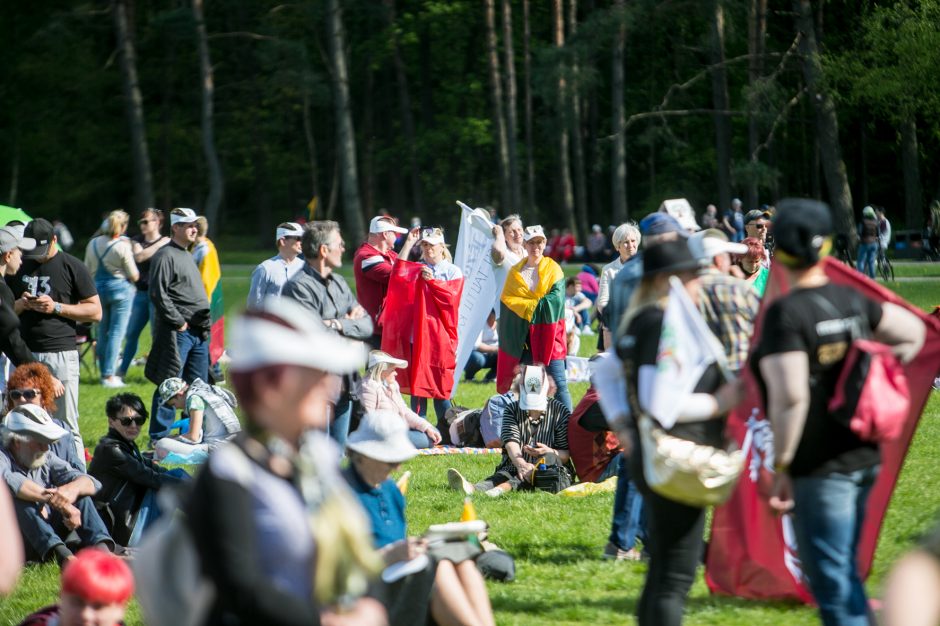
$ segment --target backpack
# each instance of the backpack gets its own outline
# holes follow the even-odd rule
[[[881,443],[898,439],[902,433],[910,411],[910,394],[907,379],[902,365],[894,355],[890,346],[877,342],[867,336],[870,325],[864,313],[860,312],[862,323],[852,329],[852,339],[835,385],[834,392],[828,403],[828,410],[833,419],[846,426],[863,441]],[[826,299],[814,294],[814,300],[831,315],[842,317]]]

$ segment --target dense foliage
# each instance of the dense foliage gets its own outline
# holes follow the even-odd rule
[[[800,0],[580,0],[531,0],[342,0],[341,8],[361,212],[367,217],[384,208],[404,219],[421,212],[426,222],[455,223],[455,198],[578,230],[614,221],[612,98],[624,101],[626,204],[629,215],[637,218],[668,197],[687,196],[699,211],[723,197],[720,169],[727,168],[729,193],[755,205],[793,194],[827,198],[813,111],[805,89],[793,18]],[[136,208],[133,150],[114,15],[117,5],[125,6],[136,63],[155,205],[205,207],[209,186],[201,123],[202,81],[193,6],[189,0],[0,2],[0,27],[5,44],[0,53],[0,203],[15,204],[34,214],[63,218],[81,234],[93,230],[101,214],[116,207]],[[216,231],[256,235],[266,243],[275,222],[305,214],[312,197],[318,197],[317,214],[349,223],[337,131],[330,1],[206,0],[204,9],[214,81],[214,134],[225,185]],[[931,79],[940,39],[937,0],[817,0],[812,5],[828,88],[837,105],[841,145],[855,212],[867,203],[883,204],[898,227],[922,227],[926,208],[940,185],[937,102]],[[509,4],[515,76],[515,147],[522,192],[517,206],[505,207],[484,8],[494,2],[503,116],[509,99],[504,4]],[[622,95],[612,85],[612,61],[620,27],[625,27]],[[726,119],[731,158],[723,165],[715,126]],[[571,129],[569,163],[559,166],[559,132]],[[532,143],[525,145],[525,90],[532,95]],[[555,46],[556,3],[560,5],[565,45]],[[525,72],[525,3],[527,7],[531,72]],[[727,107],[715,113],[721,80],[726,81]],[[525,178],[532,160],[535,197],[529,197]],[[558,99],[560,79],[578,101]],[[751,29],[763,15],[759,43]],[[574,191],[566,200],[564,170]]]

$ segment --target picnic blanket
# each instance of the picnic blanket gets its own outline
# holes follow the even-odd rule
[[[419,449],[419,454],[431,456],[438,455],[444,455],[465,454],[470,455],[493,454],[502,454],[502,448],[476,448],[448,446],[439,446],[425,449]]]

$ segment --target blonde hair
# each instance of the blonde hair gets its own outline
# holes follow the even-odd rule
[[[198,216],[195,221],[197,228],[197,237],[206,237],[208,230],[208,223],[207,219],[203,216]]]
[[[118,237],[124,233],[129,223],[129,214],[118,208],[117,210],[111,211],[105,221],[104,227],[102,232],[112,238]]]
[[[393,365],[386,362],[380,362],[367,369],[365,377],[375,382],[381,382],[383,374]],[[380,350],[374,350],[370,352],[370,358],[373,356],[383,356],[392,357],[387,353]]]

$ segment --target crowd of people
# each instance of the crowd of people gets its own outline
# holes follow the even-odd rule
[[[213,587],[192,623],[494,624],[475,540],[430,541],[407,534],[404,494],[389,476],[420,449],[453,444],[451,396],[461,372],[469,382],[481,371],[497,386],[474,426],[482,444],[503,449],[493,473],[473,481],[451,468],[445,482],[466,496],[506,497],[511,490],[562,490],[574,481],[599,482],[617,476],[609,536],[600,557],[649,562],[636,614],[641,625],[678,625],[704,548],[706,509],[660,491],[646,479],[640,423],[648,419],[672,436],[701,446],[724,447],[726,418],[743,397],[742,373],[749,369],[759,383],[774,432],[776,475],[770,505],[793,515],[803,568],[825,625],[868,624],[870,610],[854,563],[863,509],[879,467],[879,449],[825,414],[852,332],[860,325],[907,363],[924,343],[924,323],[901,306],[877,303],[827,280],[820,263],[832,247],[833,221],[825,204],[795,199],[745,212],[737,199],[726,215],[709,205],[700,221],[662,209],[606,232],[597,225],[581,251],[570,231],[546,230],[515,215],[493,222],[488,257],[500,289],[465,364],[456,362],[464,278],[441,227],[401,227],[393,216],[377,215],[352,258],[355,292],[342,275],[346,240],[337,222],[279,223],[274,232],[275,254],[252,271],[246,312],[236,322],[228,347],[221,332],[220,265],[204,219],[185,207],[169,212],[169,236],[162,235],[163,212],[148,208],[139,218],[140,234],[128,239],[129,215],[114,210],[87,245],[84,264],[59,248],[54,226],[43,218],[0,227],[0,319],[6,331],[0,349],[10,364],[0,450],[0,471],[12,497],[11,509],[28,559],[63,565],[61,604],[38,612],[39,621],[81,602],[111,606],[118,621],[134,586],[120,559],[166,530],[166,506],[179,507],[202,575]],[[705,369],[688,394],[673,396],[667,418],[656,395],[666,305],[679,284],[721,349],[722,358]],[[109,427],[87,464],[78,411],[78,325],[98,323],[97,359],[103,387],[120,390],[148,321],[153,339],[144,372],[155,388],[149,401],[119,390],[104,407]],[[591,387],[576,403],[569,390],[567,362],[591,336]],[[754,325],[772,264],[796,289],[769,305],[760,339],[755,342]],[[863,247],[881,228],[866,206],[861,229]],[[567,279],[561,265],[579,256],[589,262]],[[224,349],[231,355],[226,382],[217,366]],[[378,576],[405,564],[414,565],[401,577]],[[196,477],[169,464],[203,465]],[[148,443],[137,444],[149,418]]]

